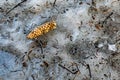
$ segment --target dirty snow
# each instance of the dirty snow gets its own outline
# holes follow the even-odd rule
[[[120,78],[120,39],[120,0],[55,0],[40,0],[27,0],[12,10],[7,14],[6,13],[16,5],[25,0],[2,0],[0,3],[0,80],[119,80]],[[26,38],[26,37],[31,30],[42,24],[51,20],[55,20],[57,24],[57,28],[55,30],[51,31],[46,34],[41,36],[36,39],[31,40]],[[41,46],[43,50],[43,53],[41,53]]]

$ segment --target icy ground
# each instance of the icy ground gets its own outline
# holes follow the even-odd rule
[[[120,0],[0,0],[0,80],[120,80]],[[57,28],[55,30],[51,31],[46,34],[39,37],[38,39],[34,40],[27,39],[26,37],[31,30],[40,25],[51,20],[55,20],[57,24]],[[43,48],[43,53],[41,53],[41,47]],[[42,46],[40,46],[41,42]]]

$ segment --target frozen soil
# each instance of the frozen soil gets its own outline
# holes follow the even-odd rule
[[[1,0],[0,3],[0,80],[120,80],[120,0]],[[31,30],[38,26],[52,20],[56,21],[57,25],[56,29],[48,32],[48,33],[41,36],[36,39],[27,39],[26,37]],[[43,53],[41,52],[43,48]]]

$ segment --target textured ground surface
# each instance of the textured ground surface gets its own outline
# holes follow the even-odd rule
[[[0,80],[120,80],[120,0],[55,0],[57,1],[51,0],[1,0],[0,3]],[[51,31],[35,40],[31,40],[26,38],[27,34],[33,29],[38,26],[46,22],[51,20],[55,20],[57,24],[57,28],[55,30]],[[40,41],[42,41],[43,53],[41,51]],[[15,5],[16,7],[12,9]]]

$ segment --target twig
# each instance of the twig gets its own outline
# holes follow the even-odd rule
[[[75,63],[78,70],[77,72],[81,72],[80,71],[77,64]]]
[[[28,60],[30,60],[30,56],[29,56],[32,51],[31,49],[27,54],[28,58]]]
[[[91,71],[89,64],[87,64],[87,67],[89,71],[89,75],[91,79],[92,78]]]
[[[28,0],[24,0],[22,1],[9,10],[6,14],[6,15],[11,12],[11,11],[19,6],[23,3],[27,1]]]
[[[21,71],[23,70],[16,70],[12,71],[9,72],[16,72]]]
[[[36,41],[39,45],[41,49],[41,53],[43,54],[42,42],[40,39],[40,43],[37,39]]]
[[[88,68],[89,72],[90,80],[92,77],[91,70],[89,64],[88,64],[81,62],[80,62],[82,65]]]
[[[74,74],[74,73],[64,66],[60,64],[59,65],[59,66],[65,69],[73,74]]]
[[[35,79],[34,75],[31,75],[32,79],[35,80]]]
[[[79,72],[80,74],[80,70],[79,69],[77,63],[75,63],[76,66],[78,71],[76,73],[78,73]],[[74,78],[72,79],[74,80],[75,80],[75,79],[77,75],[78,74],[76,74]]]
[[[57,0],[54,0],[53,7],[54,7]]]
[[[73,72],[64,66],[60,64],[59,65],[59,66],[65,69],[70,72],[70,73],[75,74],[80,70],[78,69],[77,71]]]
[[[109,17],[114,13],[112,12],[104,19],[103,24],[107,21],[107,19],[111,18]]]

